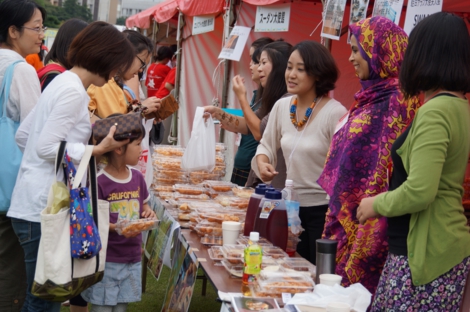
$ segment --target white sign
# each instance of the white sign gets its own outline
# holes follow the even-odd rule
[[[275,5],[267,6],[258,6],[256,13],[255,27],[254,32],[285,32],[289,30],[289,26],[290,18],[291,7],[290,2],[286,4]]]
[[[221,51],[218,58],[221,59],[227,59],[237,61],[239,61],[243,52],[245,46],[251,29],[250,27],[236,26],[232,29],[229,37]]]
[[[385,17],[389,19],[397,25],[399,24],[400,19],[404,0],[376,0],[373,8],[372,17],[377,16],[381,16]]]
[[[350,24],[354,24],[360,21],[361,20],[366,18],[367,10],[369,4],[369,0],[351,0],[350,13],[350,17],[349,22]],[[350,33],[348,29],[348,33],[347,42],[350,43]]]
[[[405,21],[404,30],[409,36],[412,30],[421,20],[430,15],[442,11],[442,4],[443,0],[408,0],[408,4],[407,9]]]
[[[324,10],[324,17],[322,31],[321,36],[327,38],[338,40],[340,39],[341,32],[342,28],[342,24],[345,12],[346,0],[328,0],[326,7]]]
[[[194,16],[193,20],[192,33],[194,35],[205,33],[209,32],[214,31],[215,20],[215,16]]]

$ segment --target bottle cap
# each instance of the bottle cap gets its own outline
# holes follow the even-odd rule
[[[257,194],[264,195],[267,189],[267,185],[265,184],[258,184],[255,189],[255,193]]]
[[[274,190],[267,190],[265,194],[265,198],[278,200],[282,199],[282,193],[280,191]]]
[[[337,243],[339,243],[335,240],[325,239],[317,239],[316,242],[316,249],[318,253],[328,254],[332,254],[336,255],[337,247]]]
[[[250,238],[248,238],[252,241],[256,241],[255,242],[259,241],[259,233],[257,232],[250,232]]]
[[[290,186],[294,186],[293,180],[288,179],[285,181],[285,185],[286,187]]]

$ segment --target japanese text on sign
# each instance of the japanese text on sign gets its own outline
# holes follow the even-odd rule
[[[277,5],[269,6],[258,6],[256,13],[255,32],[283,32],[289,30],[290,12],[290,3],[286,4]]]
[[[192,34],[195,35],[205,33],[212,31],[214,31],[215,17],[213,16],[195,16],[193,20]]]
[[[414,27],[422,20],[426,17],[437,12],[442,11],[442,0],[409,0],[406,14],[404,27],[404,31],[409,35]]]

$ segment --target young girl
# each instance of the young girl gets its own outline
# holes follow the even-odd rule
[[[103,280],[82,293],[83,298],[92,304],[91,312],[119,312],[126,311],[128,303],[140,301],[141,297],[141,251],[142,237],[141,233],[119,235],[116,231],[116,224],[118,217],[127,219],[152,218],[157,217],[148,204],[149,195],[143,175],[138,170],[128,167],[137,165],[141,151],[141,142],[145,134],[145,130],[142,126],[140,138],[131,139],[129,143],[106,154],[108,162],[106,166],[98,175],[98,197],[110,202],[110,224],[105,271]]]

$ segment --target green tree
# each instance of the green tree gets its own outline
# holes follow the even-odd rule
[[[116,24],[117,25],[121,25],[125,26],[127,24],[125,24],[127,17],[119,17],[118,19],[117,17]]]
[[[87,22],[91,22],[92,20],[92,14],[90,10],[85,6],[84,5],[80,5],[77,0],[65,0],[63,6],[64,9],[69,18],[79,18]]]

